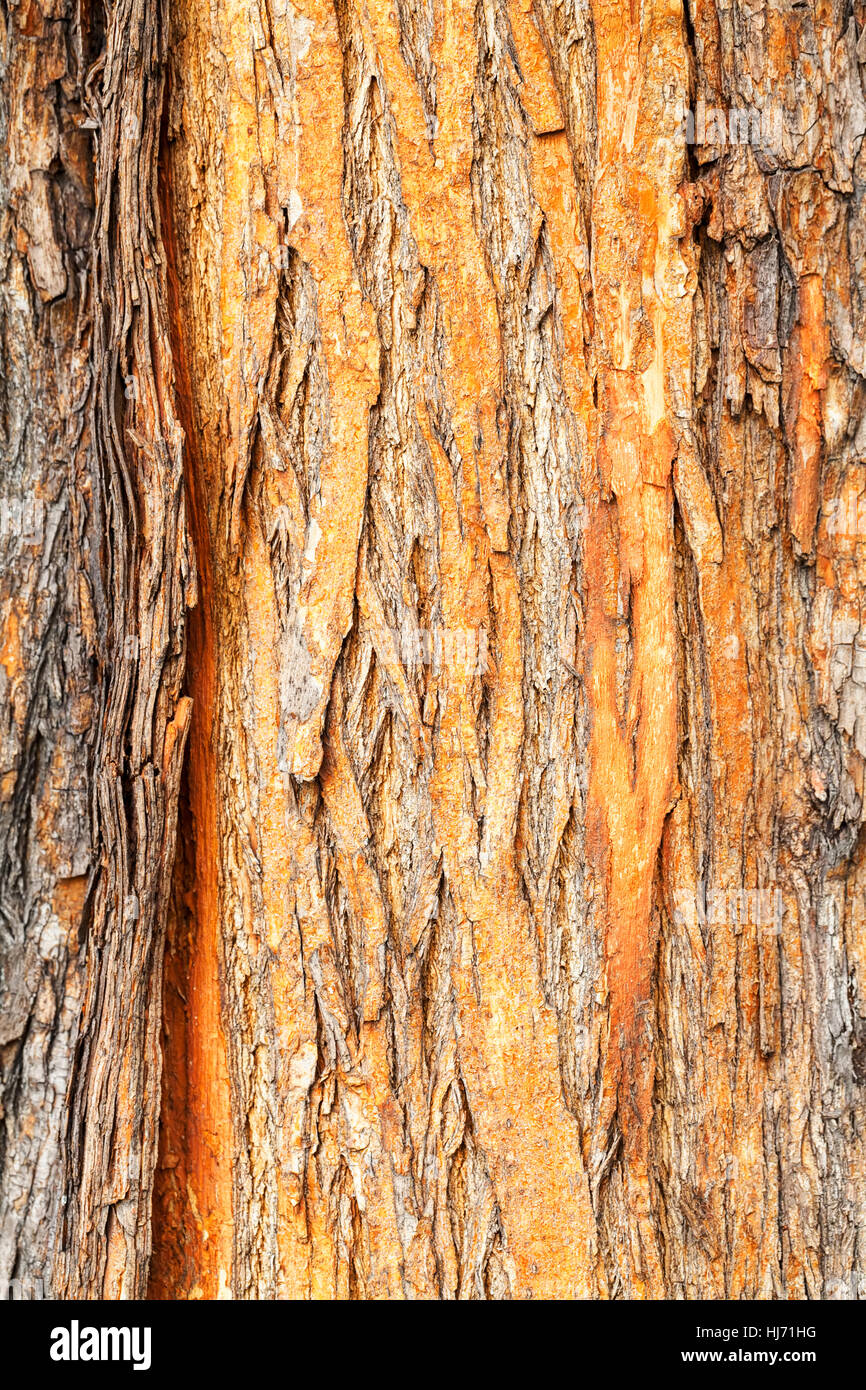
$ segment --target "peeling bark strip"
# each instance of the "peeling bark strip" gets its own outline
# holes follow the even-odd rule
[[[0,1278],[38,1279],[71,1297],[852,1298],[866,1296],[866,841],[863,828],[866,751],[866,6],[597,0],[121,0],[104,17],[29,0],[5,13],[0,330],[4,369],[0,679],[8,692],[0,725]]]
[[[655,1078],[653,978],[660,922],[653,912],[653,884],[664,819],[672,804],[677,746],[672,463],[681,448],[690,451],[693,257],[683,188],[687,152],[675,137],[677,116],[688,95],[688,64],[681,7],[663,0],[633,12],[608,3],[594,5],[598,137],[590,227],[595,315],[593,346],[599,416],[596,422],[600,502],[588,529],[587,681],[591,725],[587,814],[588,860],[595,888],[601,890],[608,1019],[601,1043],[589,1166],[596,1190],[617,1144],[623,1144],[623,1201],[629,1205],[632,1250],[625,1262],[630,1295],[665,1296],[659,1235],[651,1201],[649,1148]],[[617,1201],[612,1212],[600,1209],[609,1242],[622,1230],[626,1208]],[[628,614],[628,654],[621,656],[623,614]]]

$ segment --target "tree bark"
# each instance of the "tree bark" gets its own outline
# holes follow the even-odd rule
[[[3,9],[0,96],[0,452],[0,886],[0,1286],[15,1277],[34,1292],[52,1282],[54,1236],[59,1216],[65,1100],[82,999],[80,929],[94,853],[89,807],[100,684],[102,614],[93,575],[100,541],[89,466],[90,424],[86,403],[90,380],[89,242],[94,193],[90,135],[84,127],[84,74],[101,47],[99,21],[61,0],[43,14],[35,4]]]
[[[4,370],[0,827],[0,1279],[38,1280],[69,1298],[854,1298],[866,1296],[866,812],[866,5],[755,0],[296,0],[111,0],[106,10],[27,0],[5,10],[0,302]]]

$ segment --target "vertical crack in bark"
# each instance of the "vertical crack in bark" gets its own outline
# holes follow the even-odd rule
[[[180,836],[168,914],[162,1028],[163,1067],[158,1166],[154,1194],[154,1243],[147,1296],[155,1298],[216,1298],[228,1296],[232,1256],[231,1158],[233,1140],[220,983],[218,792],[217,748],[211,714],[217,703],[213,565],[204,491],[206,483],[200,440],[203,432],[192,387],[173,216],[173,195],[168,140],[173,93],[169,90],[162,125],[159,195],[166,263],[170,334],[177,381],[178,406],[185,439],[185,485],[197,565],[197,601],[189,614],[187,666],[184,693],[193,701],[189,745],[179,797]]]
[[[600,1182],[614,1130],[622,1138],[621,1192],[610,1197],[602,1217],[612,1253],[624,1225],[630,1227],[630,1249],[612,1256],[625,1293],[660,1297],[664,1286],[651,1186],[649,1144],[655,1065],[655,970],[659,920],[652,901],[657,853],[674,790],[677,740],[673,567],[672,462],[690,428],[693,265],[689,265],[686,207],[681,188],[685,171],[684,150],[674,136],[689,84],[681,7],[656,3],[628,12],[601,1],[593,6],[597,61],[598,148],[592,203],[592,264],[595,316],[594,352],[598,398],[598,459],[602,499],[589,524],[587,672],[591,727],[587,827],[588,859],[603,902],[608,1017],[590,1151],[593,1181]],[[617,688],[617,646],[625,638],[631,657],[620,700]],[[616,500],[615,518],[608,513],[607,496]]]

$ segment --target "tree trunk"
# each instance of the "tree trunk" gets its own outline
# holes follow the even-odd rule
[[[0,1279],[40,1280],[61,1297],[866,1298],[866,151],[866,3],[657,0],[112,0],[108,8],[23,0],[5,9],[0,306],[4,373],[0,825]]]

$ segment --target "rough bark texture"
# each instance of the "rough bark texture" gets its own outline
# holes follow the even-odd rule
[[[165,16],[148,0],[112,9],[104,32],[62,8],[49,18],[33,3],[8,11],[6,39],[7,195],[4,298],[5,420],[12,508],[3,543],[12,561],[3,573],[5,671],[3,797],[3,1219],[0,1273],[75,1297],[128,1295],[146,1288],[159,1108],[162,955],[174,852],[174,824],[190,700],[178,695],[184,667],[184,611],[195,591],[183,520],[182,433],[174,416],[163,263],[155,201],[166,43]],[[17,516],[28,503],[42,520],[41,547],[21,531]]]
[[[78,939],[89,874],[94,863],[89,808],[99,687],[100,613],[92,582],[98,543],[88,467],[90,350],[88,268],[94,189],[90,134],[84,129],[84,75],[102,43],[97,20],[62,0],[41,9],[29,1],[0,10],[0,533],[0,1287],[17,1278],[31,1297],[49,1284],[62,1185],[61,1137],[65,1126],[65,1100],[82,999]]]
[[[2,204],[3,497],[44,499],[44,530],[4,529],[0,937],[0,1278],[26,1275],[74,1297],[853,1298],[866,1296],[866,611],[866,7],[857,0],[691,0],[221,0],[120,0],[99,17],[31,4],[5,11]]]

